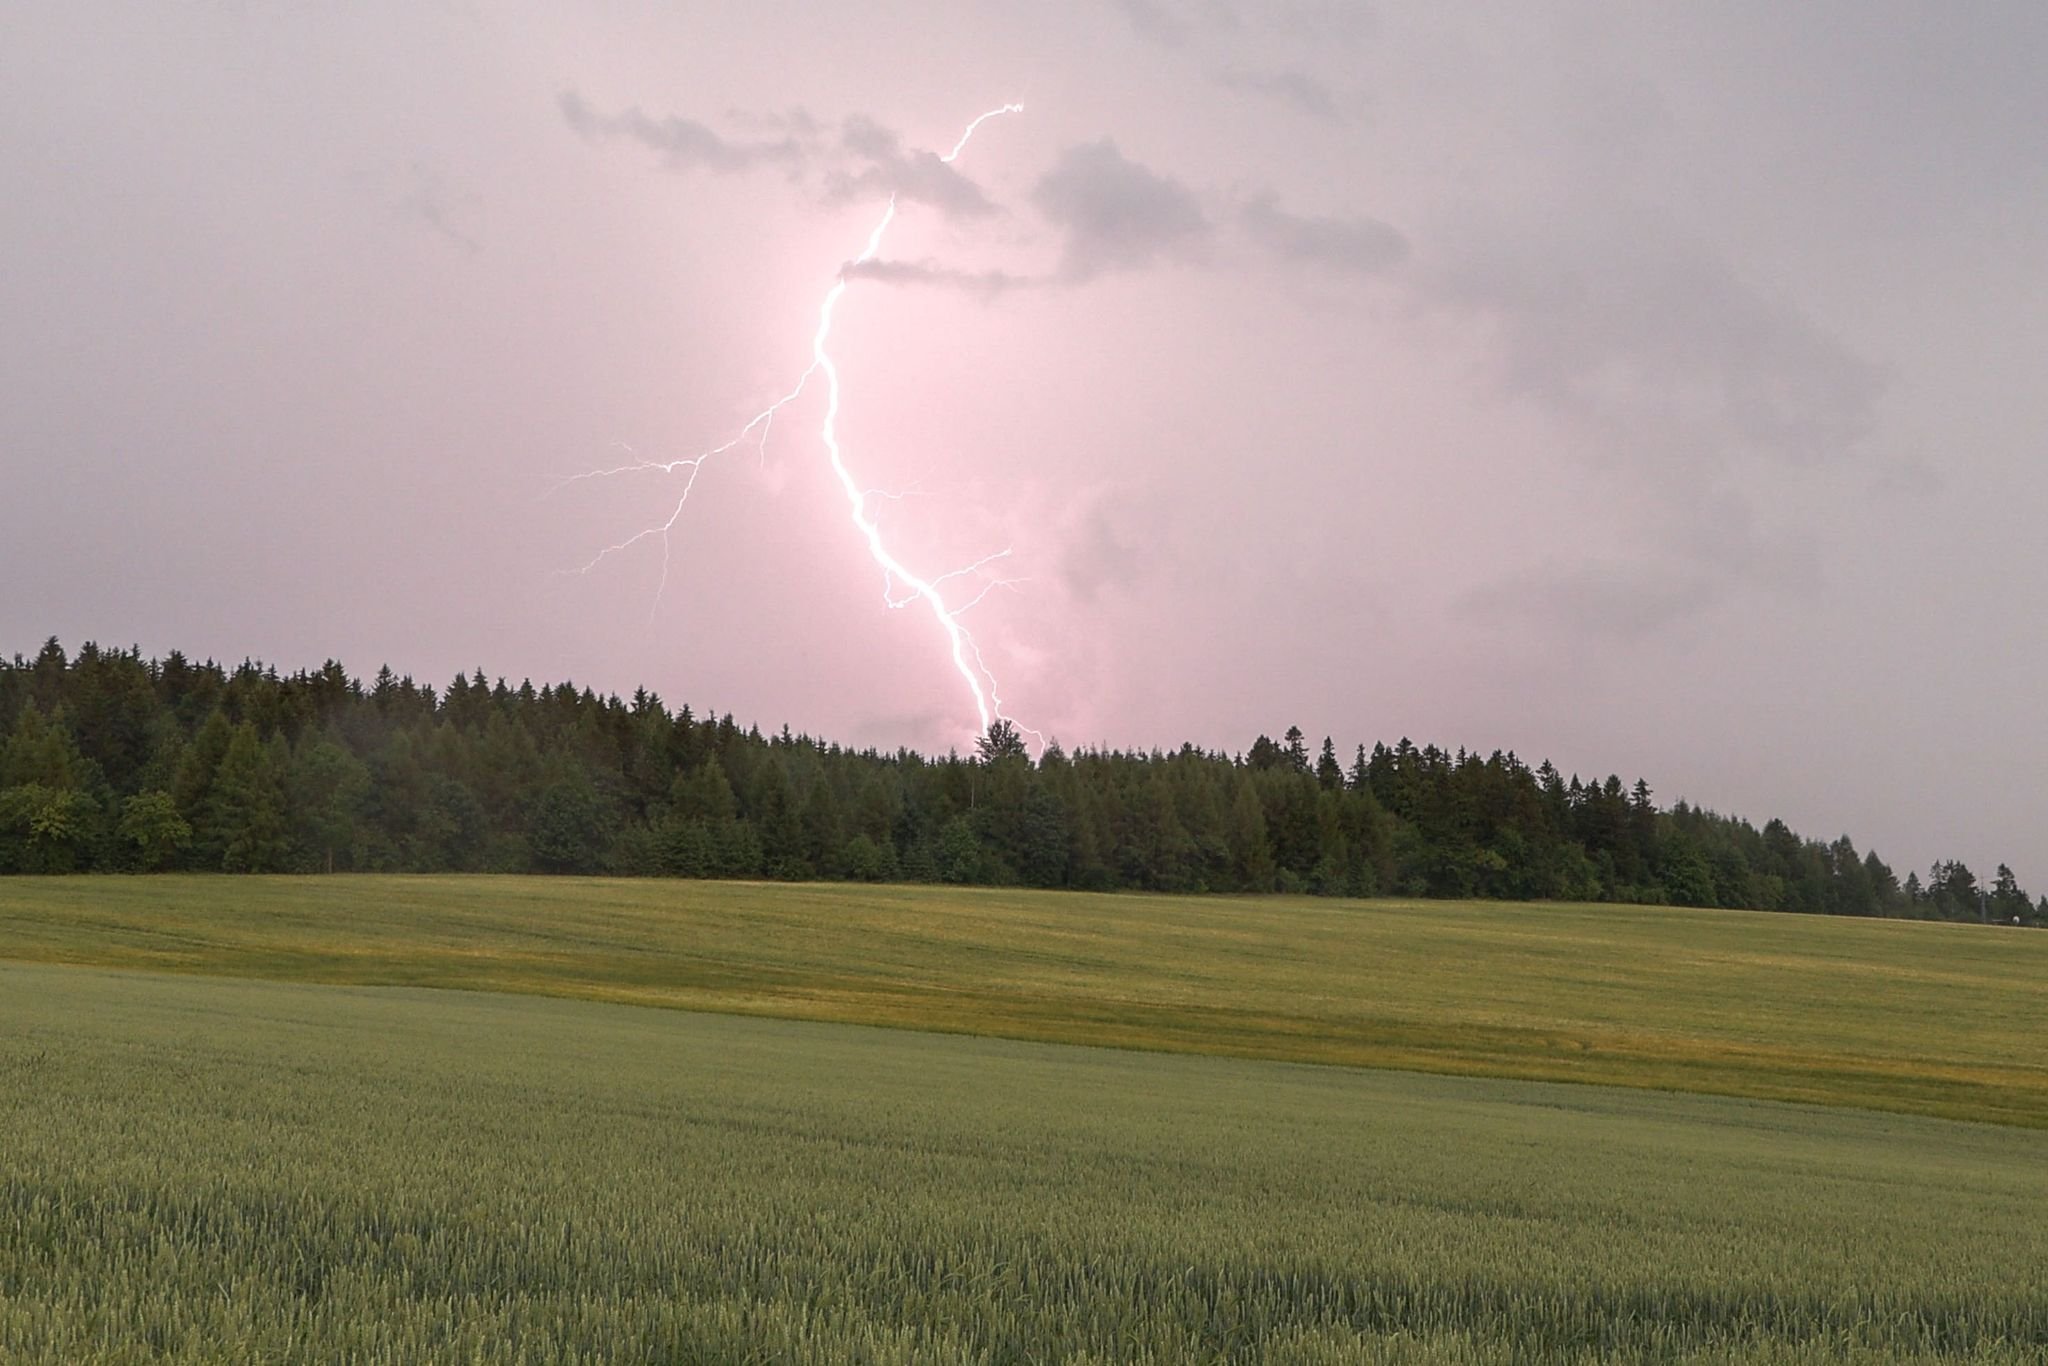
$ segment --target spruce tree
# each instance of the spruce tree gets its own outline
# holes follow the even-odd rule
[[[253,724],[245,721],[234,729],[209,793],[210,825],[220,843],[220,869],[229,872],[278,872],[287,868],[291,845],[284,787],[286,762],[280,736],[275,746],[264,744]]]

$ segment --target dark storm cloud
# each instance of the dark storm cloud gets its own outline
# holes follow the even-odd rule
[[[730,125],[763,134],[774,134],[794,138],[806,144],[815,143],[823,131],[817,119],[805,108],[797,106],[782,110],[761,110],[732,106],[725,110],[725,119]]]
[[[1300,49],[1354,48],[1375,27],[1375,12],[1362,0],[1265,0],[1239,7],[1224,0],[1109,0],[1136,35],[1162,48],[1177,52],[1204,45],[1242,44],[1251,37],[1269,37]]]
[[[557,106],[573,131],[591,141],[621,139],[635,142],[660,153],[671,166],[678,169],[703,169],[724,173],[743,171],[766,163],[793,168],[805,159],[806,149],[793,135],[766,141],[731,141],[701,122],[674,115],[656,119],[634,106],[617,115],[601,114],[574,90],[560,93]]]
[[[1033,204],[1064,236],[1059,275],[1071,282],[1087,281],[1107,272],[1144,267],[1206,239],[1211,228],[1194,194],[1182,184],[1123,156],[1112,141],[1107,138],[1069,148],[1032,191]]]
[[[1132,540],[1128,517],[1118,517],[1110,506],[1098,499],[1074,524],[1061,564],[1061,578],[1074,599],[1083,603],[1094,602],[1104,591],[1130,587],[1142,577],[1146,560]]]
[[[1240,211],[1239,222],[1257,244],[1283,260],[1364,273],[1381,272],[1407,259],[1411,248],[1403,233],[1381,220],[1357,216],[1302,216],[1282,210],[1270,194],[1250,199]]]
[[[1231,66],[1216,72],[1213,78],[1217,85],[1229,90],[1275,99],[1301,113],[1327,121],[1339,121],[1340,115],[1335,97],[1328,86],[1305,71],[1290,69],[1267,71]]]
[[[1484,583],[1460,597],[1460,616],[1492,627],[1516,622],[1564,638],[1632,644],[1690,622],[1741,593],[1811,596],[1822,581],[1809,539],[1761,529],[1746,467],[1817,467],[1856,461],[1874,429],[1885,376],[1794,305],[1745,282],[1723,258],[1673,231],[1636,222],[1630,232],[1497,232],[1454,248],[1458,261],[1425,287],[1437,301],[1468,312],[1484,324],[1505,389],[1549,408],[1576,436],[1572,449],[1645,501],[1631,529],[1649,548],[1637,557],[1552,558]]]
[[[417,222],[467,254],[476,255],[483,246],[477,235],[467,224],[478,216],[482,203],[476,195],[453,192],[442,172],[415,160],[409,167],[410,185],[397,206],[401,214]]]
[[[1553,556],[1465,592],[1454,604],[1462,617],[1493,627],[1518,624],[1538,635],[1558,633],[1630,644],[1685,624],[1745,591],[1764,590],[1777,594],[1809,597],[1822,586],[1822,576],[1811,546],[1798,539],[1762,534],[1747,501],[1724,494],[1681,516],[1668,531],[1669,543],[1657,552],[1633,559],[1607,557],[1578,561]]]
[[[1502,381],[1635,445],[1655,431],[1656,446],[1629,451],[1631,458],[1721,462],[1751,454],[1794,463],[1817,463],[1850,454],[1872,430],[1885,376],[1790,303],[1746,284],[1722,258],[1673,234],[1642,228],[1627,236],[1591,235],[1570,240],[1528,232],[1502,237],[1466,255],[1434,282],[1438,300],[1481,316],[1498,341]]]
[[[887,259],[871,259],[866,261],[848,262],[841,270],[841,278],[866,280],[888,284],[945,288],[988,297],[1045,284],[1043,280],[999,270],[962,270],[928,260],[910,261]]]
[[[1576,564],[1551,560],[1466,593],[1456,604],[1463,617],[1497,626],[1523,622],[1547,631],[1562,627],[1578,634],[1633,643],[1695,616],[1726,596],[1729,585],[1694,567],[1612,561]]]
[[[1178,48],[1185,45],[1194,31],[1194,22],[1155,0],[1112,0],[1113,5],[1123,16],[1137,35],[1165,47]]]
[[[883,259],[847,264],[842,276],[894,284],[945,287],[990,296],[1024,288],[1085,284],[1107,273],[1146,268],[1202,242],[1214,230],[1194,193],[1182,184],[1125,158],[1107,140],[1070,149],[1033,192],[1034,204],[1062,237],[1062,257],[1054,276],[1029,276],[1001,270],[962,270],[938,262]],[[1410,243],[1397,228],[1368,216],[1304,216],[1283,210],[1271,194],[1247,199],[1235,212],[1238,225],[1253,244],[1276,259],[1294,264],[1362,274],[1382,273],[1408,259]]]
[[[1184,257],[1212,236],[1213,228],[1194,192],[1178,181],[1126,157],[1108,138],[1069,147],[1034,187],[1029,199],[1058,236],[1061,255],[1050,275],[1028,275],[999,270],[962,270],[929,260],[911,261],[883,259],[847,264],[843,276],[894,284],[952,288],[989,297],[1018,289],[1083,285],[1109,274],[1143,269],[1178,255]],[[863,130],[851,146],[880,167],[895,153],[895,139],[881,130]]]
[[[863,164],[859,170],[833,172],[828,178],[828,189],[837,198],[895,197],[900,201],[920,203],[954,217],[969,218],[991,215],[997,210],[977,185],[931,150],[905,150],[900,135],[864,116],[849,118],[842,133],[842,146],[849,155]]]
[[[1665,508],[1656,525],[1641,538],[1656,547],[1633,559],[1605,553],[1582,561],[1555,554],[1466,591],[1455,604],[1460,616],[1493,627],[1519,623],[1539,634],[1564,634],[1631,644],[1687,622],[1745,590],[1764,590],[1777,595],[1809,596],[1823,586],[1823,574],[1810,541],[1796,533],[1772,532],[1764,528],[1752,499],[1730,487],[1699,488]]]
[[[801,110],[778,114],[730,113],[732,121],[769,135],[747,139],[728,137],[698,121],[680,116],[655,118],[634,107],[614,116],[598,112],[577,92],[567,91],[557,99],[565,120],[580,136],[593,141],[619,139],[634,142],[660,153],[673,169],[733,173],[773,164],[796,175],[821,163],[832,163],[822,172],[827,196],[839,200],[892,197],[933,208],[953,218],[976,218],[996,213],[996,208],[977,185],[932,151],[906,148],[900,134],[863,115],[852,116],[842,126],[836,148],[827,147],[817,121]]]
[[[1260,7],[1260,18],[1272,31],[1319,50],[1356,47],[1378,30],[1378,17],[1375,7],[1366,0],[1271,0]]]

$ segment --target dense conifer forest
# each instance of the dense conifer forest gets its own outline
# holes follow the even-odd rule
[[[2032,902],[2003,865],[1986,886],[1959,860],[1904,877],[1844,836],[1828,843],[1680,803],[1661,809],[1646,782],[1566,777],[1549,764],[1399,742],[1341,751],[1291,728],[1238,754],[1047,748],[1036,760],[1002,722],[966,756],[849,749],[786,730],[772,736],[638,692],[629,701],[569,685],[512,687],[478,673],[437,690],[384,670],[366,687],[337,664],[287,675],[249,661],[236,668],[86,645],[71,659],[54,638],[35,656],[0,663],[0,871],[518,871],[659,876],[940,882],[1070,888],[1595,900],[2048,924],[2048,897]]]

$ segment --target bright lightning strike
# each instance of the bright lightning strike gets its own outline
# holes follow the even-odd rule
[[[890,609],[923,604],[945,636],[951,661],[971,696],[983,734],[1000,718],[1043,742],[1043,736],[1006,715],[995,678],[961,616],[998,588],[1010,588],[1023,580],[989,577],[974,596],[956,606],[948,603],[941,585],[984,571],[987,566],[1012,554],[1007,548],[964,567],[927,579],[910,570],[889,548],[869,508],[870,499],[901,497],[863,488],[849,470],[836,428],[841,398],[840,372],[828,349],[836,308],[849,283],[843,271],[822,300],[811,346],[812,360],[788,393],[753,416],[730,440],[690,457],[669,461],[643,460],[573,476],[559,485],[636,473],[685,474],[683,487],[666,519],[600,551],[577,572],[587,575],[610,557],[658,537],[662,548],[662,570],[654,601],[657,607],[668,580],[671,537],[705,464],[754,437],[763,457],[776,414],[801,396],[814,376],[824,375],[827,402],[819,433],[831,468],[847,500],[850,518],[873,560],[883,573],[883,599]],[[1023,112],[1023,105],[1012,103],[986,112],[969,123],[941,162],[950,164],[960,156],[982,124],[1001,115]],[[853,265],[874,259],[897,212],[893,194]]]

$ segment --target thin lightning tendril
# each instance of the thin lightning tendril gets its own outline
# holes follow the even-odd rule
[[[846,465],[837,430],[841,393],[839,370],[827,349],[837,306],[849,283],[844,270],[822,299],[812,340],[812,361],[788,393],[756,414],[729,441],[686,458],[670,461],[643,460],[611,468],[591,470],[562,481],[557,488],[585,480],[648,472],[667,474],[687,471],[684,486],[668,518],[600,551],[576,573],[587,574],[612,555],[623,553],[643,541],[658,537],[662,546],[662,570],[654,601],[657,607],[668,580],[671,534],[707,461],[733,450],[758,430],[757,446],[763,459],[775,415],[802,395],[813,377],[822,373],[826,383],[826,406],[819,433],[833,471],[847,500],[850,518],[883,576],[883,601],[896,610],[920,602],[928,608],[946,636],[952,663],[969,690],[984,734],[1000,719],[1043,743],[1044,735],[1007,717],[995,679],[977,643],[958,618],[998,588],[1011,589],[1023,579],[989,578],[970,600],[956,607],[948,604],[940,589],[947,582],[979,572],[1012,554],[1009,547],[964,567],[927,580],[912,572],[886,547],[879,525],[868,511],[870,498],[895,500],[907,495],[862,488]],[[1024,110],[1014,102],[989,111],[972,120],[941,162],[951,164],[962,154],[978,128],[989,119]],[[893,194],[853,265],[873,260],[896,214],[897,203]]]
[[[976,573],[991,563],[1008,557],[1012,552],[1009,547],[962,567],[942,574],[930,581],[933,588],[952,580]],[[890,608],[900,608],[916,600],[917,596],[914,590],[910,595],[899,599],[891,593],[885,593],[885,600]]]

